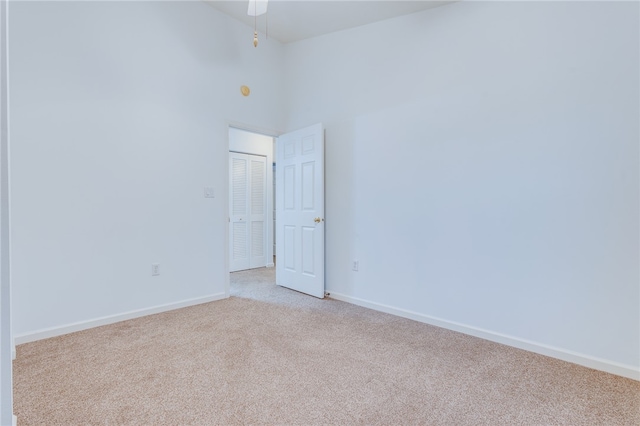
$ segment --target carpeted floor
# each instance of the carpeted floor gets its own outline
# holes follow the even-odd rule
[[[331,299],[320,300],[273,285],[273,268],[232,273],[232,298],[18,346],[14,364],[15,408],[19,425],[226,425],[230,424],[491,425],[640,425],[640,382],[600,372],[465,335],[339,302]]]

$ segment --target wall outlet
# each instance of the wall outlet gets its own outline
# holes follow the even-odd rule
[[[352,270],[354,271],[358,271],[359,269],[359,260],[354,260],[352,263]]]
[[[215,198],[215,193],[214,188],[210,187],[205,187],[204,190],[204,197],[207,198]]]
[[[160,275],[159,268],[159,264],[152,264],[151,267],[151,275],[154,276],[158,276]]]

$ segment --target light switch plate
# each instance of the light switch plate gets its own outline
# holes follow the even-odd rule
[[[205,187],[204,190],[204,197],[207,198],[215,198],[215,195],[214,188],[210,187]]]

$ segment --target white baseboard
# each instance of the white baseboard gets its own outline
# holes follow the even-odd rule
[[[94,319],[61,326],[49,328],[14,336],[15,345],[31,342],[97,327],[140,317],[164,312],[186,307],[224,299],[228,297],[225,293],[219,293],[204,297],[185,300],[178,302],[123,313]]]
[[[12,426],[17,426],[17,418],[14,414],[12,417]]]
[[[12,356],[12,360],[15,360],[16,358],[16,352],[15,343],[12,347],[12,351],[11,352]]]
[[[329,297],[341,301],[413,320],[451,330],[536,353],[602,371],[640,381],[640,368],[594,357],[555,347],[475,327],[422,314],[341,294],[332,292]]]
[[[271,268],[275,266],[275,264],[273,263],[270,263],[266,264],[266,266],[267,268]]]

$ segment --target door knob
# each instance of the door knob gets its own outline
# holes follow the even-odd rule
[[[319,223],[324,220],[319,217],[316,217],[314,220],[315,223]]]

